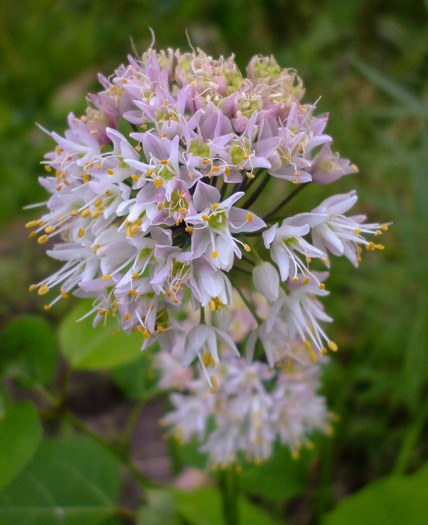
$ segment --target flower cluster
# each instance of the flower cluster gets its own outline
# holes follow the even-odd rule
[[[302,446],[312,447],[307,435],[317,430],[328,434],[331,430],[330,421],[333,417],[327,410],[325,399],[316,393],[319,386],[320,365],[311,362],[303,345],[299,343],[294,346],[294,357],[276,365],[275,369],[260,361],[249,362],[228,354],[218,367],[218,387],[215,396],[209,395],[207,383],[203,377],[192,378],[192,374],[180,372],[179,359],[166,353],[158,353],[155,359],[161,378],[159,386],[164,389],[180,389],[180,393],[175,392],[170,395],[172,409],[161,421],[181,444],[189,442],[194,438],[202,444],[199,451],[208,453],[210,463],[213,468],[239,464],[242,460],[259,463],[271,456],[275,442],[285,444],[291,449],[293,458],[297,457]]]
[[[129,64],[120,66],[110,78],[99,77],[104,90],[88,97],[89,106],[84,117],[69,116],[66,134],[48,133],[58,145],[43,161],[48,175],[39,180],[51,195],[41,218],[26,224],[40,244],[49,243],[48,255],[64,263],[57,272],[29,288],[43,295],[58,290],[45,309],[71,294],[93,298],[94,323],[115,324],[114,329],[141,332],[143,350],[156,341],[163,351],[171,352],[178,346],[183,347],[183,366],[198,360],[212,393],[228,377],[227,396],[242,383],[250,390],[262,390],[262,381],[272,381],[264,363],[250,364],[253,357],[266,360],[271,368],[279,361],[296,358],[295,347],[303,347],[312,362],[337,345],[326,335],[322,323],[332,321],[323,310],[320,298],[328,293],[324,284],[332,255],[346,257],[357,267],[363,249],[384,248],[365,238],[369,235],[379,236],[388,226],[366,222],[363,215],[346,216],[357,200],[355,192],[330,196],[314,209],[289,217],[284,209],[290,198],[308,185],[329,184],[358,169],[330,149],[332,138],[324,132],[329,115],[315,115],[315,104],[302,104],[304,89],[295,71],[280,68],[274,58],[255,56],[248,65],[245,77],[235,64],[234,57],[214,59],[199,50],[188,53],[170,50],[157,52],[151,48],[139,59],[129,58]],[[246,323],[245,343],[247,362],[245,367],[230,328],[233,287],[240,293],[241,307],[251,313]],[[271,404],[262,417],[281,417],[281,393],[290,381],[278,374],[275,388],[261,403]],[[201,315],[197,324],[187,328],[179,316],[187,303]],[[262,305],[254,303],[248,275],[252,275],[254,287],[263,296]],[[218,312],[209,323],[204,312]],[[220,368],[222,352],[227,354],[228,362]],[[250,453],[255,457],[265,455],[262,449]],[[264,435],[265,446],[272,442]],[[248,413],[257,409],[248,405]]]

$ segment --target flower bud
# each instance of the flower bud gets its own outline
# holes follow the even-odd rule
[[[263,262],[254,268],[253,273],[253,281],[257,291],[261,293],[270,302],[274,302],[278,299],[279,287],[280,282],[278,273],[272,264],[267,262]]]

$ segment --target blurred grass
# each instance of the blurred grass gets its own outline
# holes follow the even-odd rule
[[[29,284],[48,271],[49,265],[41,247],[28,243],[23,225],[33,214],[22,207],[45,197],[37,181],[44,152],[51,148],[51,142],[35,127],[35,121],[49,129],[64,130],[68,111],[83,112],[86,92],[97,90],[96,72],[108,75],[133,52],[131,42],[140,53],[151,43],[150,27],[156,32],[156,48],[179,46],[187,48],[186,29],[194,43],[213,55],[234,52],[242,69],[253,53],[274,54],[282,66],[296,68],[306,84],[308,102],[320,97],[319,112],[330,111],[328,132],[333,136],[335,149],[358,164],[361,174],[298,197],[289,212],[306,210],[330,193],[357,189],[360,197],[358,212],[368,213],[370,220],[392,221],[394,225],[384,238],[385,250],[366,256],[358,272],[345,261],[335,260],[326,307],[336,321],[330,329],[341,348],[326,371],[324,388],[332,409],[342,417],[333,440],[321,452],[321,471],[318,506],[320,511],[347,493],[393,470],[395,461],[399,471],[413,470],[428,458],[428,415],[425,401],[428,390],[428,247],[426,229],[428,218],[428,5],[422,1],[387,1],[335,0],[288,2],[281,0],[205,0],[163,0],[156,2],[129,0],[116,2],[73,0],[4,0],[0,5],[0,157],[3,163],[0,184],[0,324],[5,325],[16,313],[42,311],[41,301],[26,293]],[[60,308],[51,318],[64,316]]]

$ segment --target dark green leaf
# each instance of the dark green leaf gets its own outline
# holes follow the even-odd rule
[[[343,500],[323,521],[323,525],[404,525],[420,525],[427,522],[428,510],[428,464],[413,475],[392,477],[373,483],[365,488]]]
[[[90,439],[82,437],[48,439],[41,444],[37,453],[24,471],[4,490],[0,494],[0,524],[5,525],[29,524],[36,525],[93,525],[101,523],[108,517],[114,515],[119,497],[120,481],[119,463],[115,457],[100,445]]]
[[[112,377],[118,386],[130,400],[138,400],[151,395],[155,391],[157,383],[156,373],[153,369],[153,363],[152,358],[153,354],[151,350],[146,350],[140,353],[138,360],[114,368],[112,372]]]
[[[35,408],[33,404],[29,402],[25,402],[8,408],[6,412],[0,417],[0,489],[12,481],[15,477],[26,465],[30,460],[38,448],[42,435],[42,428]]]
[[[174,521],[176,516],[176,506],[173,497],[172,491],[167,489],[155,489],[146,491],[145,496],[147,501],[147,505],[141,508],[138,513],[138,525],[172,525],[177,522]]]
[[[57,360],[57,347],[54,334],[50,325],[44,318],[33,315],[23,315],[11,321],[2,332],[0,336],[0,345],[2,349],[0,356],[0,369],[7,367],[12,374],[16,375],[20,375],[33,381],[45,384],[51,381],[55,372]]]

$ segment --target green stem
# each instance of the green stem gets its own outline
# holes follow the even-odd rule
[[[392,473],[395,475],[403,475],[407,469],[412,458],[412,454],[418,439],[423,429],[426,420],[428,416],[428,402],[422,405],[412,426],[406,435]]]
[[[264,217],[262,218],[265,222],[277,212],[290,201],[301,191],[303,190],[303,188],[310,184],[308,181],[307,183],[303,183],[301,184],[294,190],[280,203],[270,212]]]
[[[238,500],[238,494],[239,490],[238,483],[238,476],[236,470],[233,468],[224,469],[220,474],[220,487],[222,499],[224,521],[225,525],[239,525]]]
[[[265,172],[265,175],[262,181],[259,185],[259,186],[254,189],[252,194],[248,199],[241,207],[244,209],[248,209],[257,199],[261,194],[271,179],[273,178],[269,173]]]
[[[259,325],[263,322],[261,318],[258,316],[250,302],[247,299],[243,293],[241,289],[232,278],[229,274],[229,279],[232,285],[236,290],[252,315]]]
[[[116,456],[127,468],[137,481],[142,488],[149,488],[157,486],[141,472],[127,455],[127,454],[92,430],[82,421],[63,406],[60,405],[61,400],[56,398],[41,385],[34,385],[34,387],[44,399],[54,407],[58,417],[69,421],[74,427],[93,439]]]

